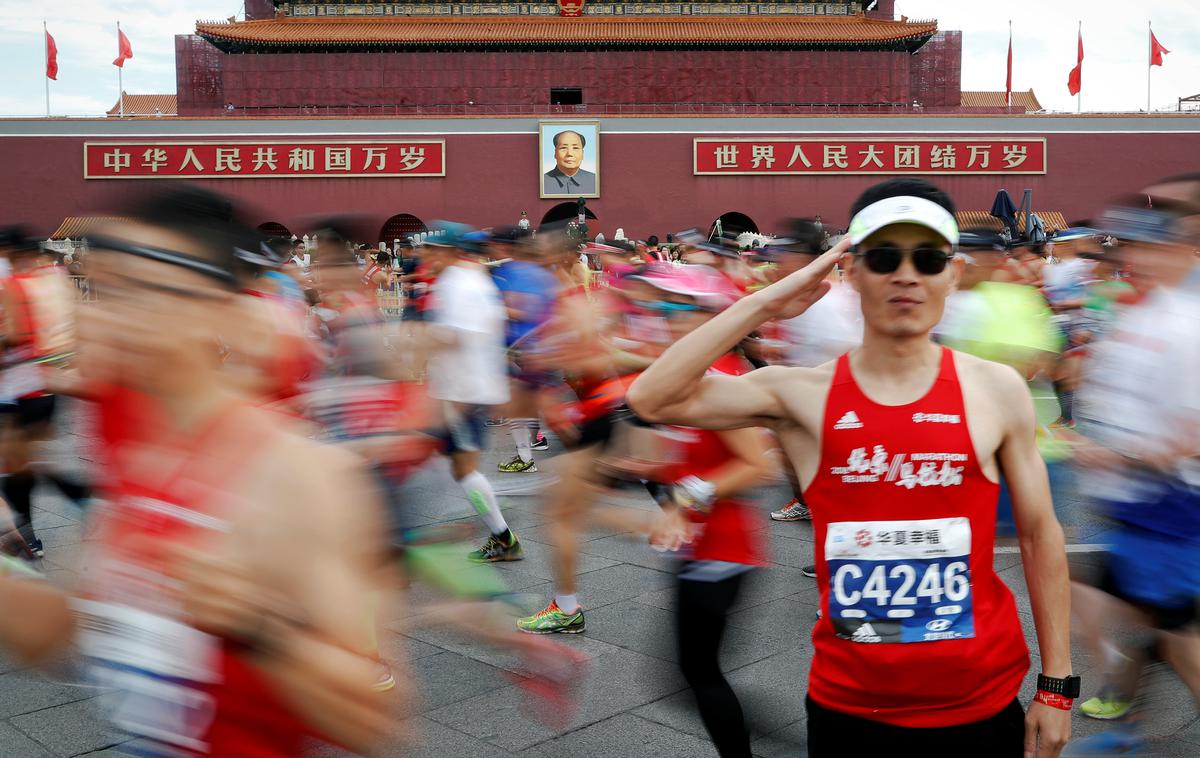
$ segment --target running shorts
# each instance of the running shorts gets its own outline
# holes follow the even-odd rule
[[[490,406],[444,402],[443,406],[445,427],[441,435],[445,453],[450,454],[461,452],[479,452],[485,448],[486,427]]]
[[[1101,590],[1140,609],[1152,618],[1156,628],[1166,631],[1178,630],[1194,626],[1198,620],[1198,605],[1200,601],[1200,542],[1173,538],[1140,528],[1123,525],[1109,533],[1111,545],[1100,583]]]

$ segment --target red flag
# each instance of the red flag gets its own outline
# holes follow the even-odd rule
[[[1012,65],[1013,61],[1012,40],[1012,32],[1010,27],[1010,36],[1008,49],[1007,62],[1006,95],[1006,106],[1012,106]]]
[[[1152,30],[1150,33],[1150,65],[1163,66],[1163,55],[1170,52],[1159,42]]]
[[[48,32],[45,32],[46,42],[46,77],[52,80],[56,80],[58,71],[57,56],[57,47],[54,39]]]
[[[1084,52],[1081,31],[1078,38],[1078,59],[1077,66],[1071,70],[1068,80],[1068,87],[1070,95],[1077,95],[1081,90],[1082,68],[1084,57]]]
[[[133,57],[133,51],[129,40],[123,31],[118,30],[118,45],[119,49],[118,56],[113,62],[113,65],[123,68],[124,61]]]

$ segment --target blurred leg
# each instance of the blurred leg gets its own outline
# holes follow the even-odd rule
[[[680,579],[678,583],[677,616],[677,640],[681,672],[693,690],[702,720],[721,758],[750,758],[750,743],[740,702],[720,669],[719,656],[728,610],[736,600],[744,573],[715,582]]]

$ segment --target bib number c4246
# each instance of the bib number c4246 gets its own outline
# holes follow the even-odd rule
[[[829,575],[829,616],[838,637],[861,643],[903,643],[939,641],[974,637],[970,564],[971,537],[970,522],[966,517],[902,521],[837,522],[829,524],[824,547]]]

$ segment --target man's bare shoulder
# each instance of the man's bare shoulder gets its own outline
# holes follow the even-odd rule
[[[1010,401],[1013,395],[1025,398],[1029,395],[1025,381],[1014,367],[962,352],[954,351],[955,365],[961,382],[971,385],[977,385],[1003,398],[1002,402]]]
[[[782,418],[776,420],[771,426],[778,433],[792,427],[799,427],[815,435],[824,413],[825,400],[834,375],[836,360],[815,367],[767,367],[754,371],[750,375],[771,393],[784,410]]]

